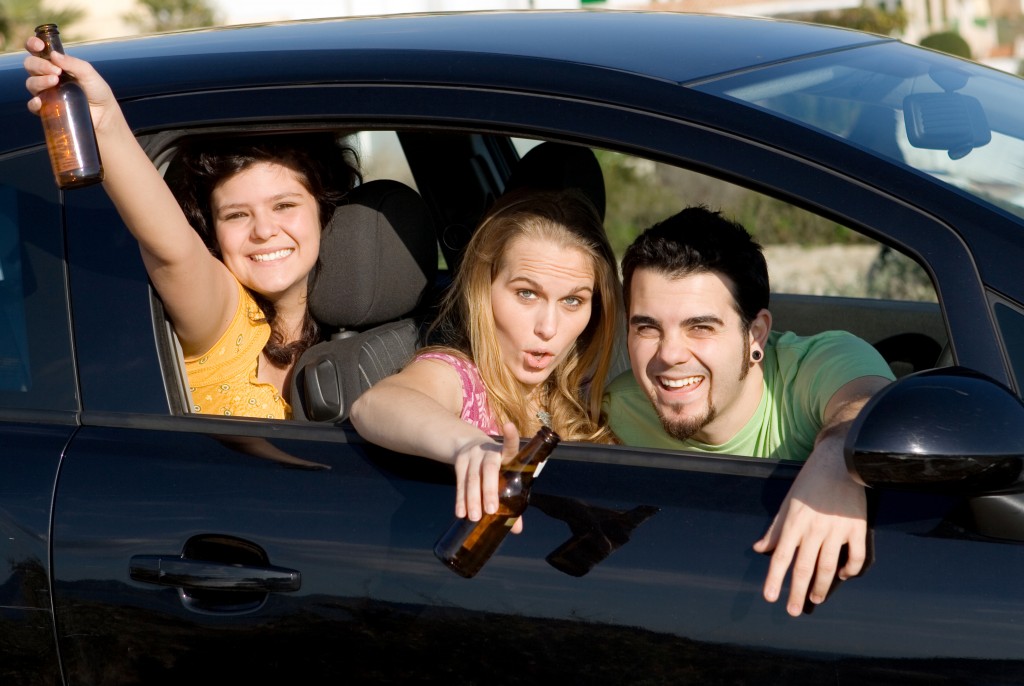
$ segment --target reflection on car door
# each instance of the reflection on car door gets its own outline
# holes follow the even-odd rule
[[[432,557],[432,545],[451,520],[453,490],[446,467],[380,450],[335,427],[245,433],[228,420],[192,419],[187,432],[83,428],[65,460],[58,487],[53,539],[55,607],[65,668],[70,683],[154,683],[198,677],[310,682],[338,676],[378,683],[521,682],[539,676],[605,682],[715,680],[736,683],[777,673],[786,684],[834,682],[838,674],[883,683],[932,674],[1008,679],[1018,667],[1024,593],[1014,579],[1024,559],[1021,547],[974,540],[948,517],[955,503],[940,497],[884,496],[876,503],[873,565],[865,576],[842,584],[825,604],[797,620],[759,597],[768,561],[751,550],[787,491],[794,470],[765,462],[686,457],[608,447],[563,444],[537,484],[523,535],[511,537],[477,577],[469,581],[453,574]],[[299,584],[277,590],[271,585],[282,578],[297,578]],[[164,564],[164,580],[132,571],[158,569]],[[968,590],[977,579],[1000,594]],[[936,665],[936,656],[960,660]]]

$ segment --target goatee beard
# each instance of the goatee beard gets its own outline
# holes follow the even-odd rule
[[[652,403],[657,411],[660,420],[667,434],[679,441],[685,441],[690,439],[716,418],[718,411],[709,397],[707,410],[701,416],[670,419],[659,407],[655,396],[652,392]],[[743,381],[753,365],[750,361],[750,343],[748,337],[743,338],[743,353],[740,359],[739,381]],[[682,409],[682,405],[669,405],[669,411],[677,415]]]
[[[715,419],[717,412],[712,403],[701,416],[676,419],[670,419],[659,409],[658,414],[665,430],[670,436],[680,441],[685,441],[691,438],[708,424]],[[681,411],[681,406],[675,405],[668,408],[673,412]]]

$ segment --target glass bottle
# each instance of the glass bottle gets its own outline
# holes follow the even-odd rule
[[[504,467],[499,476],[499,505],[495,514],[484,514],[480,520],[475,522],[465,518],[457,519],[435,544],[434,554],[452,570],[464,577],[471,578],[478,572],[498,548],[517,520],[526,509],[531,485],[551,452],[560,440],[559,436],[548,427],[542,427],[538,433],[524,446],[510,463]]]
[[[87,97],[72,75],[63,70],[56,86],[42,91],[39,95],[42,105],[40,113],[47,146],[56,182],[60,188],[67,189],[85,186],[102,181],[103,172]],[[64,52],[56,24],[44,24],[36,27],[36,34],[45,44],[40,56],[48,58],[51,52]]]

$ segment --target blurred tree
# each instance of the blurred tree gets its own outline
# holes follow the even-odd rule
[[[134,27],[142,33],[151,33],[216,25],[221,22],[208,0],[135,0],[141,6],[140,10],[123,15],[125,22]]]
[[[863,5],[858,7],[835,10],[827,10],[799,15],[792,18],[813,23],[849,28],[887,36],[900,35],[905,30],[907,23],[907,17],[905,12],[901,7],[891,12],[882,8]]]
[[[0,52],[16,51],[21,49],[25,40],[34,33],[35,26],[45,23],[55,23],[59,25],[64,43],[74,42],[75,36],[67,30],[73,23],[80,20],[86,14],[83,10],[73,7],[60,10],[51,10],[44,7],[41,0],[0,0]]]
[[[920,45],[925,47],[968,59],[972,58],[971,51],[969,46],[965,39],[955,32],[951,31],[931,34],[921,40]]]

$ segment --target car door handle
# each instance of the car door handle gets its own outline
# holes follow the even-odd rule
[[[298,591],[301,586],[301,575],[300,571],[279,567],[230,564],[183,558],[179,556],[140,555],[130,558],[130,578],[136,581],[192,590],[253,592],[257,593],[288,592]]]

